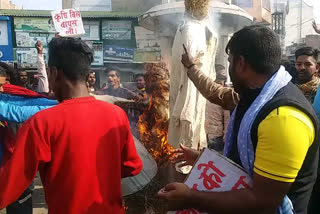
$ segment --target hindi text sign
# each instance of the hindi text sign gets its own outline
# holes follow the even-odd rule
[[[185,183],[188,187],[198,191],[215,192],[219,192],[232,191],[241,189],[246,188],[250,188],[252,185],[252,179],[241,167],[234,163],[230,160],[216,152],[208,149],[205,149],[197,162],[194,166],[190,174]],[[172,212],[168,212],[168,214],[175,214],[184,213],[197,214],[203,213],[193,209],[191,210],[178,211]]]
[[[81,36],[85,34],[85,33],[82,20],[80,11],[75,9],[64,9],[66,10],[52,11],[52,18],[54,22],[55,27],[60,36],[65,37],[72,37]]]

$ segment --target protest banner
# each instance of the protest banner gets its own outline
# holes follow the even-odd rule
[[[193,189],[197,191],[214,192],[218,192],[233,191],[245,188],[250,188],[252,185],[252,180],[250,176],[238,165],[233,162],[227,158],[221,155],[217,152],[207,149],[205,149],[196,163],[193,168],[185,183],[188,187]],[[194,209],[190,209],[192,210],[174,211],[169,212],[166,214],[203,214],[206,212],[200,212]]]
[[[51,13],[55,28],[61,37],[75,37],[84,35],[85,33],[84,29],[80,11],[75,9],[64,9],[66,10],[52,11]]]

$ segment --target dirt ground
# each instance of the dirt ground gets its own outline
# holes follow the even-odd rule
[[[48,212],[47,207],[45,201],[43,189],[40,178],[38,175],[35,180],[35,187],[33,197],[33,214],[47,214]],[[5,209],[4,209],[0,211],[0,214],[6,214],[6,213]]]
[[[125,205],[128,209],[126,212],[128,214],[162,214],[166,213],[166,206],[164,201],[158,200],[157,195],[158,190],[162,188],[165,184],[176,181],[182,182],[185,180],[185,176],[181,174],[176,172],[174,167],[170,164],[164,164],[160,167],[156,176],[150,184],[141,191],[129,197],[124,197]],[[35,187],[33,195],[33,214],[47,214],[48,212],[47,207],[45,201],[43,188],[41,182],[39,175],[36,176],[35,183]],[[6,214],[5,209],[0,211],[0,214]]]

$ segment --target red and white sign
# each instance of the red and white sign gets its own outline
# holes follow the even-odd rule
[[[64,9],[66,10],[53,11],[51,12],[55,27],[56,31],[58,32],[60,36],[65,37],[75,37],[84,35],[85,33],[82,20],[80,11],[75,9]]]
[[[197,162],[194,166],[190,174],[185,183],[188,187],[198,191],[215,192],[219,192],[232,191],[241,189],[246,188],[250,188],[252,185],[252,180],[250,176],[239,166],[227,158],[214,151],[208,150],[210,149],[205,149]],[[197,214],[204,213],[193,209],[189,210],[169,212],[166,214]]]

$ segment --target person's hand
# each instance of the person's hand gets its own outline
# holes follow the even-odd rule
[[[193,166],[200,155],[200,152],[189,148],[184,146],[180,144],[180,148],[179,149],[175,149],[173,152],[174,155],[170,158],[170,161],[175,164],[175,163],[184,162],[177,167],[182,167],[190,165]]]
[[[147,100],[147,96],[141,95],[142,94],[138,94],[134,97],[134,101],[138,103],[139,103],[143,102]]]
[[[42,41],[37,41],[37,44],[36,42],[35,46],[37,50],[38,54],[43,54],[43,46],[41,42]]]
[[[174,211],[187,209],[192,208],[192,203],[190,203],[192,195],[192,190],[186,185],[182,183],[172,183],[167,185],[157,193],[159,198],[167,200],[168,206],[168,210],[170,211]]]
[[[188,51],[185,45],[183,43],[184,53],[182,56],[182,61],[181,59],[182,64],[186,67],[185,68],[189,69],[196,65],[201,65],[202,63],[201,64],[201,59],[204,55],[204,53],[202,51],[198,53],[196,57],[192,57]]]
[[[142,96],[138,95],[137,94],[134,98],[135,103],[136,102],[140,102],[142,100]]]
[[[135,100],[137,97],[139,95],[134,92],[126,88],[123,88],[123,90],[127,92],[132,98],[130,99]]]
[[[194,59],[193,58],[189,53],[187,49],[183,43],[184,53],[182,56],[182,60],[181,61],[184,66],[188,69],[189,69],[196,64]]]
[[[86,85],[89,95],[91,92],[90,86],[88,82],[86,82]]]
[[[320,34],[320,29],[316,23],[317,22],[313,21],[312,25],[315,31],[319,34]]]
[[[158,192],[158,197],[170,201],[177,201],[184,202],[188,201],[191,197],[191,189],[186,185],[182,183],[171,183],[165,186],[165,187]]]

